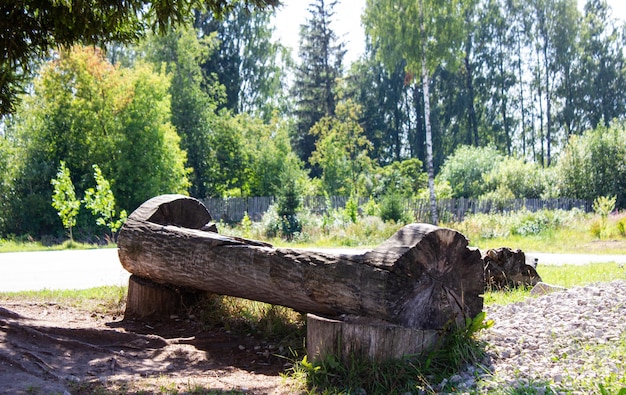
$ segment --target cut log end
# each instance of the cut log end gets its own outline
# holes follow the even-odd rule
[[[483,309],[484,276],[481,256],[478,250],[468,248],[468,240],[460,233],[452,229],[442,228],[427,224],[411,224],[404,227],[384,243],[366,255],[367,259],[379,262],[396,262],[388,268],[396,275],[413,279],[408,288],[403,287],[403,293],[395,307],[394,315],[397,319],[393,322],[409,327],[427,329],[439,329],[453,323],[463,326],[467,318],[474,318]]]

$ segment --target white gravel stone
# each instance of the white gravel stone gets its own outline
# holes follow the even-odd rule
[[[486,306],[487,319],[495,320],[493,327],[480,333],[479,337],[488,343],[488,354],[480,371],[493,373],[481,373],[481,379],[473,380],[478,367],[467,367],[447,381],[463,383],[463,387],[471,388],[477,393],[488,393],[499,385],[532,388],[538,393],[575,393],[581,390],[571,386],[578,380],[600,380],[607,375],[624,375],[624,356],[614,355],[610,342],[617,342],[626,332],[626,280],[615,281],[568,289],[506,306]],[[599,356],[594,354],[600,347],[606,347],[605,355]],[[437,387],[442,388],[446,383],[442,383]]]

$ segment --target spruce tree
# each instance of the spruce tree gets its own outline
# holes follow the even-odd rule
[[[309,6],[309,17],[304,25],[300,29],[299,62],[296,68],[293,95],[296,99],[295,109],[296,123],[293,139],[295,149],[301,159],[308,164],[310,155],[315,149],[316,137],[310,133],[311,127],[324,116],[333,116],[335,111],[335,89],[338,79],[342,74],[342,63],[345,52],[343,43],[339,42],[331,26],[336,0],[314,0]],[[318,175],[314,169],[312,176]]]

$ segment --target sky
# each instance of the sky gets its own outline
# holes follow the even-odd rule
[[[335,10],[335,18],[332,26],[336,34],[346,45],[348,51],[344,59],[344,64],[349,64],[360,57],[364,52],[364,34],[360,18],[365,6],[365,0],[338,0]],[[312,0],[282,0],[283,4],[280,8],[275,19],[277,38],[285,45],[292,48],[294,59],[297,55],[300,25],[304,24],[309,16],[308,7]],[[613,17],[626,21],[626,0],[607,0],[613,11]],[[581,11],[586,0],[578,0]]]

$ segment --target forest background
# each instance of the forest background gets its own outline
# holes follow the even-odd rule
[[[626,65],[624,61],[625,28],[604,0],[589,0],[580,13],[575,0],[500,1],[490,0],[451,2],[445,7],[433,2],[367,0],[363,18],[365,30],[365,54],[350,64],[344,64],[345,46],[333,29],[334,1],[314,0],[309,5],[309,16],[300,31],[297,55],[273,39],[272,10],[256,11],[240,5],[223,19],[197,11],[193,23],[161,35],[150,34],[137,45],[75,46],[48,53],[13,111],[4,115],[0,127],[0,237],[63,235],[63,225],[52,205],[53,181],[63,160],[79,198],[95,185],[93,165],[99,166],[116,199],[116,210],[130,212],[147,199],[162,193],[184,193],[195,197],[302,196],[340,196],[369,197],[373,202],[401,198],[450,198],[494,199],[571,197],[593,201],[601,196],[616,197],[616,208],[626,208]],[[86,208],[77,217],[84,236],[102,231]]]

